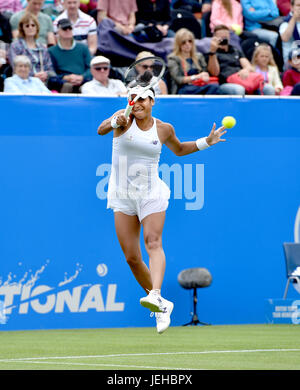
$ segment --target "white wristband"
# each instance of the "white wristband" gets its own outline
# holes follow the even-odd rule
[[[118,117],[114,116],[111,121],[111,127],[115,129],[119,127],[121,126],[117,124],[117,118]]]
[[[209,146],[206,141],[206,137],[202,137],[204,138],[200,138],[196,140],[196,145],[199,150],[204,150],[209,147]]]

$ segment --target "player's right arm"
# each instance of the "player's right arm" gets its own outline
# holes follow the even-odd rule
[[[116,118],[116,123],[121,129],[121,126],[123,131],[128,122],[125,116],[124,115],[124,109],[122,109],[113,114],[112,116],[102,122],[98,128],[97,133],[100,135],[105,135],[115,129],[112,126],[112,122],[113,118]]]

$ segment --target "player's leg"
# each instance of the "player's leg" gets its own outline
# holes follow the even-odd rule
[[[150,291],[152,288],[152,283],[149,269],[143,261],[140,248],[140,232],[141,226],[137,216],[130,216],[125,214],[121,212],[114,212],[115,223],[115,227],[118,239],[123,252],[125,256],[127,262],[130,267],[133,274],[138,282],[146,292]]]
[[[165,211],[151,214],[147,216],[142,220],[143,230],[145,245],[146,250],[149,256],[149,265],[152,283],[152,290],[160,290],[162,285],[165,272],[165,254],[162,245],[162,237],[163,229],[165,218]]]
[[[162,245],[162,236],[165,217],[165,211],[164,211],[151,214],[145,217],[142,221],[145,245],[149,258],[149,265],[153,287],[148,296],[141,298],[140,303],[145,307],[155,312],[156,322],[156,326],[158,333],[163,333],[169,326],[171,321],[170,316],[174,307],[173,303],[163,298],[160,293],[161,288],[165,272],[165,267],[166,263],[165,258],[165,254]]]

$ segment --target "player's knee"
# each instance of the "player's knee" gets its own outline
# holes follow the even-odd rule
[[[153,250],[161,247],[161,238],[158,234],[152,233],[148,233],[150,234],[146,234],[145,239],[145,244],[147,249],[149,250]]]
[[[126,261],[131,268],[133,268],[137,266],[141,261],[141,256],[131,253],[127,253],[125,257],[126,257]]]

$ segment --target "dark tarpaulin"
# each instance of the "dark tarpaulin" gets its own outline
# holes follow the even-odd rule
[[[114,22],[110,18],[105,18],[98,26],[97,30],[98,34],[98,50],[105,55],[111,58],[113,63],[117,62],[113,65],[120,66],[128,66],[134,61],[138,53],[142,51],[150,51],[155,55],[162,58],[167,62],[167,57],[171,52],[173,48],[174,38],[164,38],[162,41],[153,43],[141,43],[135,40],[134,36],[122,35],[116,31]],[[211,38],[207,36],[205,39],[195,39],[197,50],[202,53],[206,53],[210,51],[210,44]],[[235,35],[231,37],[230,43],[241,50],[239,37]]]

